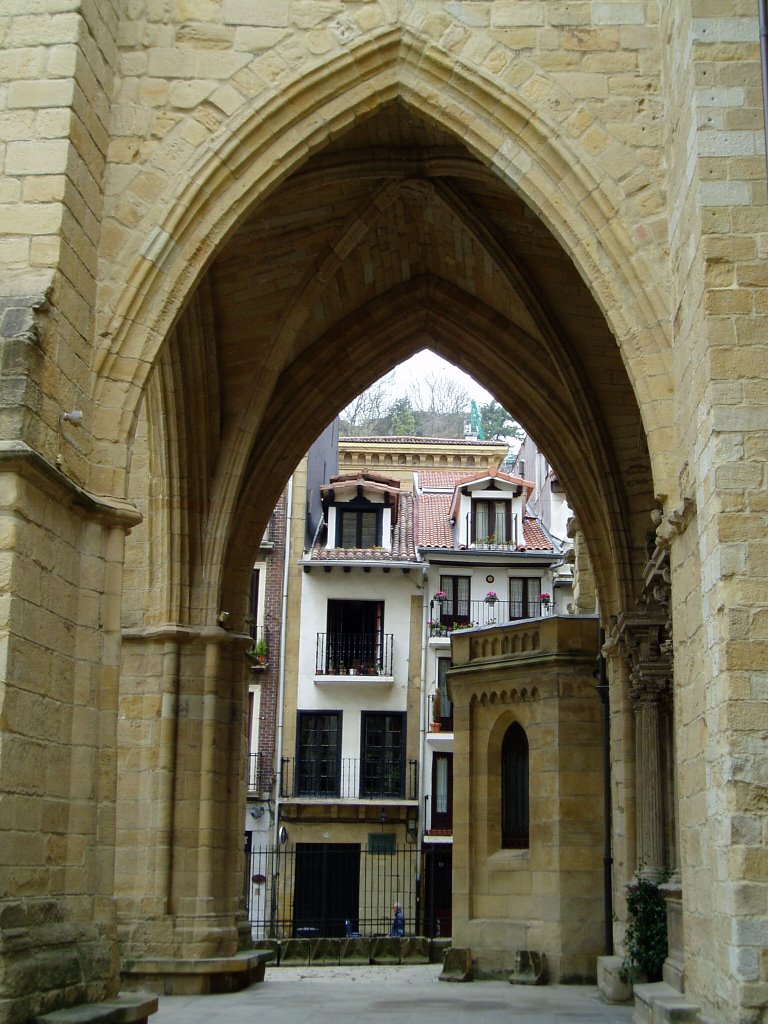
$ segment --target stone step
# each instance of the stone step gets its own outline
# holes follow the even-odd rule
[[[685,995],[680,993],[665,982],[635,985],[633,991],[635,1002],[635,1009],[632,1024],[684,1024],[684,1022],[698,1022],[700,1006],[688,1001]]]
[[[117,997],[99,1003],[81,1004],[56,1010],[33,1018],[32,1024],[145,1024],[149,1016],[157,1012],[158,1000],[156,996],[145,993],[119,993]]]

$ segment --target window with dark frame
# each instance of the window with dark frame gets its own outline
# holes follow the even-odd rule
[[[448,731],[452,731],[453,727],[453,705],[448,695],[447,680],[447,672],[450,666],[450,658],[446,657],[437,658],[437,694],[439,702],[439,714],[441,730]]]
[[[470,576],[448,575],[440,575],[440,589],[446,596],[440,606],[440,623],[450,626],[454,623],[465,624],[470,621]]]
[[[300,796],[339,796],[340,787],[341,712],[322,712],[298,711],[296,793]]]
[[[361,735],[362,744],[360,785],[362,798],[402,798],[404,794],[405,769],[404,762],[405,736],[405,712],[363,712]]]
[[[541,603],[540,599],[541,587],[541,579],[537,577],[509,577],[509,619],[533,618],[540,615]]]
[[[471,541],[479,544],[510,543],[514,540],[513,531],[512,501],[508,499],[473,499],[472,504],[471,535]]]
[[[336,505],[336,547],[348,549],[362,549],[380,546],[382,539],[382,506],[373,504],[365,499],[358,499],[345,505]]]
[[[529,745],[525,731],[519,723],[513,723],[507,730],[503,740],[501,754],[501,847],[508,849],[529,849]]]

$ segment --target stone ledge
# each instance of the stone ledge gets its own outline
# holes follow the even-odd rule
[[[667,1024],[673,1022],[696,1022],[700,1020],[699,1016],[700,1006],[690,1002],[680,993],[664,982],[653,983],[635,985],[633,991],[635,999],[635,1011],[632,1019],[634,1024]]]
[[[120,992],[116,998],[99,1003],[82,1004],[57,1010],[33,1018],[33,1024],[144,1024],[150,1015],[156,1013],[158,1008],[157,996],[146,993],[129,994]]]
[[[145,959],[125,962],[122,969],[123,983],[130,989],[147,989],[154,993],[169,995],[216,994],[238,991],[264,980],[265,965],[273,957],[269,951],[247,950],[230,957],[183,959],[150,957]]]

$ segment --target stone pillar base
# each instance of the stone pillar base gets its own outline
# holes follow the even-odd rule
[[[674,877],[660,887],[666,903],[668,942],[668,955],[662,967],[662,973],[663,981],[678,992],[683,993],[685,988],[684,941],[682,903],[682,887],[678,878]]]
[[[632,986],[626,978],[622,958],[617,956],[602,956],[597,958],[597,983],[601,1000],[609,1004],[618,1004],[629,1003],[632,998]]]

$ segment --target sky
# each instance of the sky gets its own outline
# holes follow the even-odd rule
[[[404,393],[413,379],[419,376],[425,377],[431,375],[450,378],[460,384],[468,394],[480,404],[486,404],[493,400],[493,396],[479,385],[473,378],[429,350],[424,349],[398,366],[395,371],[395,389]]]

